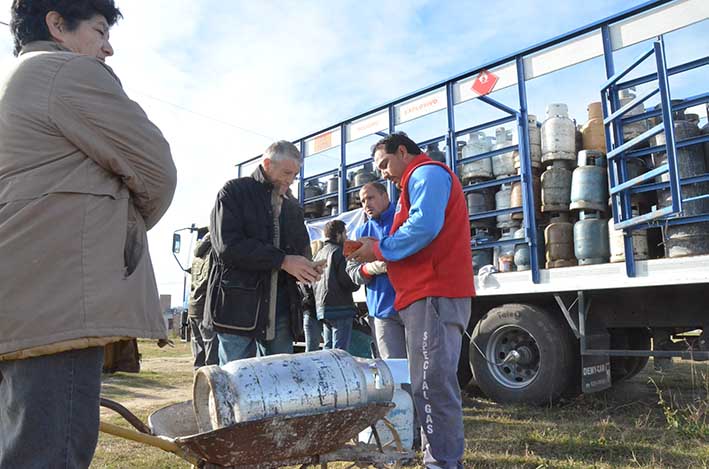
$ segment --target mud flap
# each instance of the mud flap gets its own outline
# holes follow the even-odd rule
[[[611,387],[611,370],[610,357],[607,355],[582,355],[582,389],[583,393],[591,393],[601,391]],[[587,349],[592,350],[610,350],[610,336],[607,332],[598,334],[586,334],[586,339]]]

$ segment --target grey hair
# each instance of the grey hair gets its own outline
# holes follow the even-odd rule
[[[388,194],[386,186],[385,186],[381,183],[377,181],[372,181],[374,182],[369,182],[362,186],[360,190],[360,192],[370,187],[374,189],[379,193],[382,194]]]
[[[302,158],[299,150],[295,145],[288,141],[284,140],[280,140],[271,144],[263,153],[263,159],[267,158],[275,162],[282,161],[288,158],[295,160],[300,164],[302,163]]]

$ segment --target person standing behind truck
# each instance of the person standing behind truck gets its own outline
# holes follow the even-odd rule
[[[219,363],[218,354],[218,338],[209,325],[204,323],[204,311],[212,248],[210,235],[206,227],[198,229],[198,243],[195,248],[193,261],[190,270],[191,280],[190,295],[188,305],[188,320],[191,333],[191,347],[194,360],[193,365],[195,369],[206,365],[215,365]]]
[[[350,344],[354,319],[356,311],[352,296],[353,292],[359,288],[348,275],[346,269],[347,262],[343,253],[343,246],[346,239],[346,224],[340,220],[330,220],[324,228],[325,243],[313,260],[323,262],[325,269],[322,276],[313,286],[315,297],[317,318],[323,322],[325,340],[324,349],[338,348],[346,351]]]
[[[301,292],[302,297],[303,315],[303,324],[305,344],[305,351],[308,352],[320,350],[320,345],[322,337],[322,322],[317,317],[315,298],[312,285],[299,283],[298,286]]]
[[[91,463],[98,439],[103,346],[122,339],[139,338],[166,339],[166,331],[148,247],[147,231],[155,226],[170,206],[176,185],[176,171],[167,140],[140,107],[126,95],[118,78],[104,60],[113,54],[108,31],[122,15],[112,0],[13,0],[10,26],[18,58],[0,88],[0,341],[0,468],[87,468]]]
[[[264,152],[262,162],[251,176],[230,180],[219,192],[211,214],[210,231],[213,249],[205,310],[207,323],[213,326],[219,338],[219,360],[222,365],[230,361],[256,356],[257,351],[260,356],[293,352],[293,339],[302,334],[302,319],[301,302],[296,282],[312,283],[320,277],[322,267],[308,259],[310,247],[303,211],[289,189],[300,169],[302,158],[298,149],[291,142],[279,141],[270,145]]]
[[[446,165],[431,160],[405,133],[393,133],[374,144],[372,152],[375,163],[386,179],[395,183],[401,191],[390,235],[382,239],[362,238],[363,246],[349,256],[357,262],[386,261],[388,274],[396,292],[395,307],[404,323],[415,407],[422,427],[422,444],[424,448],[424,463],[427,468],[461,469],[465,442],[462,415],[462,400],[456,374],[463,334],[468,324],[471,312],[471,299],[474,295],[473,272],[468,215],[465,198],[459,181]]]
[[[393,358],[407,358],[404,324],[394,308],[395,291],[388,278],[386,262],[377,260],[369,263],[357,263],[352,261],[348,262],[348,272],[355,283],[359,285],[366,285],[366,300],[369,313],[371,319],[370,323],[380,358],[386,359]],[[364,185],[360,190],[360,198],[364,212],[368,215],[368,220],[356,230],[355,238],[368,237],[380,239],[388,235],[393,223],[395,208],[390,202],[386,187],[378,182],[371,182]]]

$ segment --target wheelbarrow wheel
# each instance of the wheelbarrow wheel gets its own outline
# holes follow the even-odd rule
[[[376,427],[374,424],[371,428],[380,452],[384,453],[387,448],[394,446],[395,451],[399,452],[403,452],[403,445],[397,430],[391,422],[385,418],[380,419],[390,432],[392,436],[392,440],[383,444],[382,443]],[[376,465],[377,469],[399,469],[401,466],[401,462],[398,460],[391,464],[382,464]]]

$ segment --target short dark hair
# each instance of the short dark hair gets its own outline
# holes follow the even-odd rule
[[[418,155],[422,153],[421,149],[418,146],[405,132],[396,132],[384,137],[372,146],[371,152],[372,158],[378,149],[383,146],[386,153],[390,154],[395,152],[400,145],[404,145],[408,153],[414,155]]]
[[[381,194],[388,194],[387,188],[381,183],[377,181],[373,181],[375,182],[370,182],[365,184],[360,190],[365,189],[363,188],[371,187]]]
[[[327,222],[324,228],[324,235],[326,239],[331,240],[336,239],[337,235],[342,233],[346,233],[346,227],[345,223],[341,220],[331,220],[331,221]]]
[[[65,21],[66,27],[69,31],[74,31],[81,21],[88,20],[99,14],[105,17],[109,26],[113,26],[122,16],[121,12],[115,5],[113,0],[12,0],[10,28],[14,38],[14,56],[18,55],[24,45],[41,40],[52,40],[46,22],[46,15],[52,11],[59,13]]]

